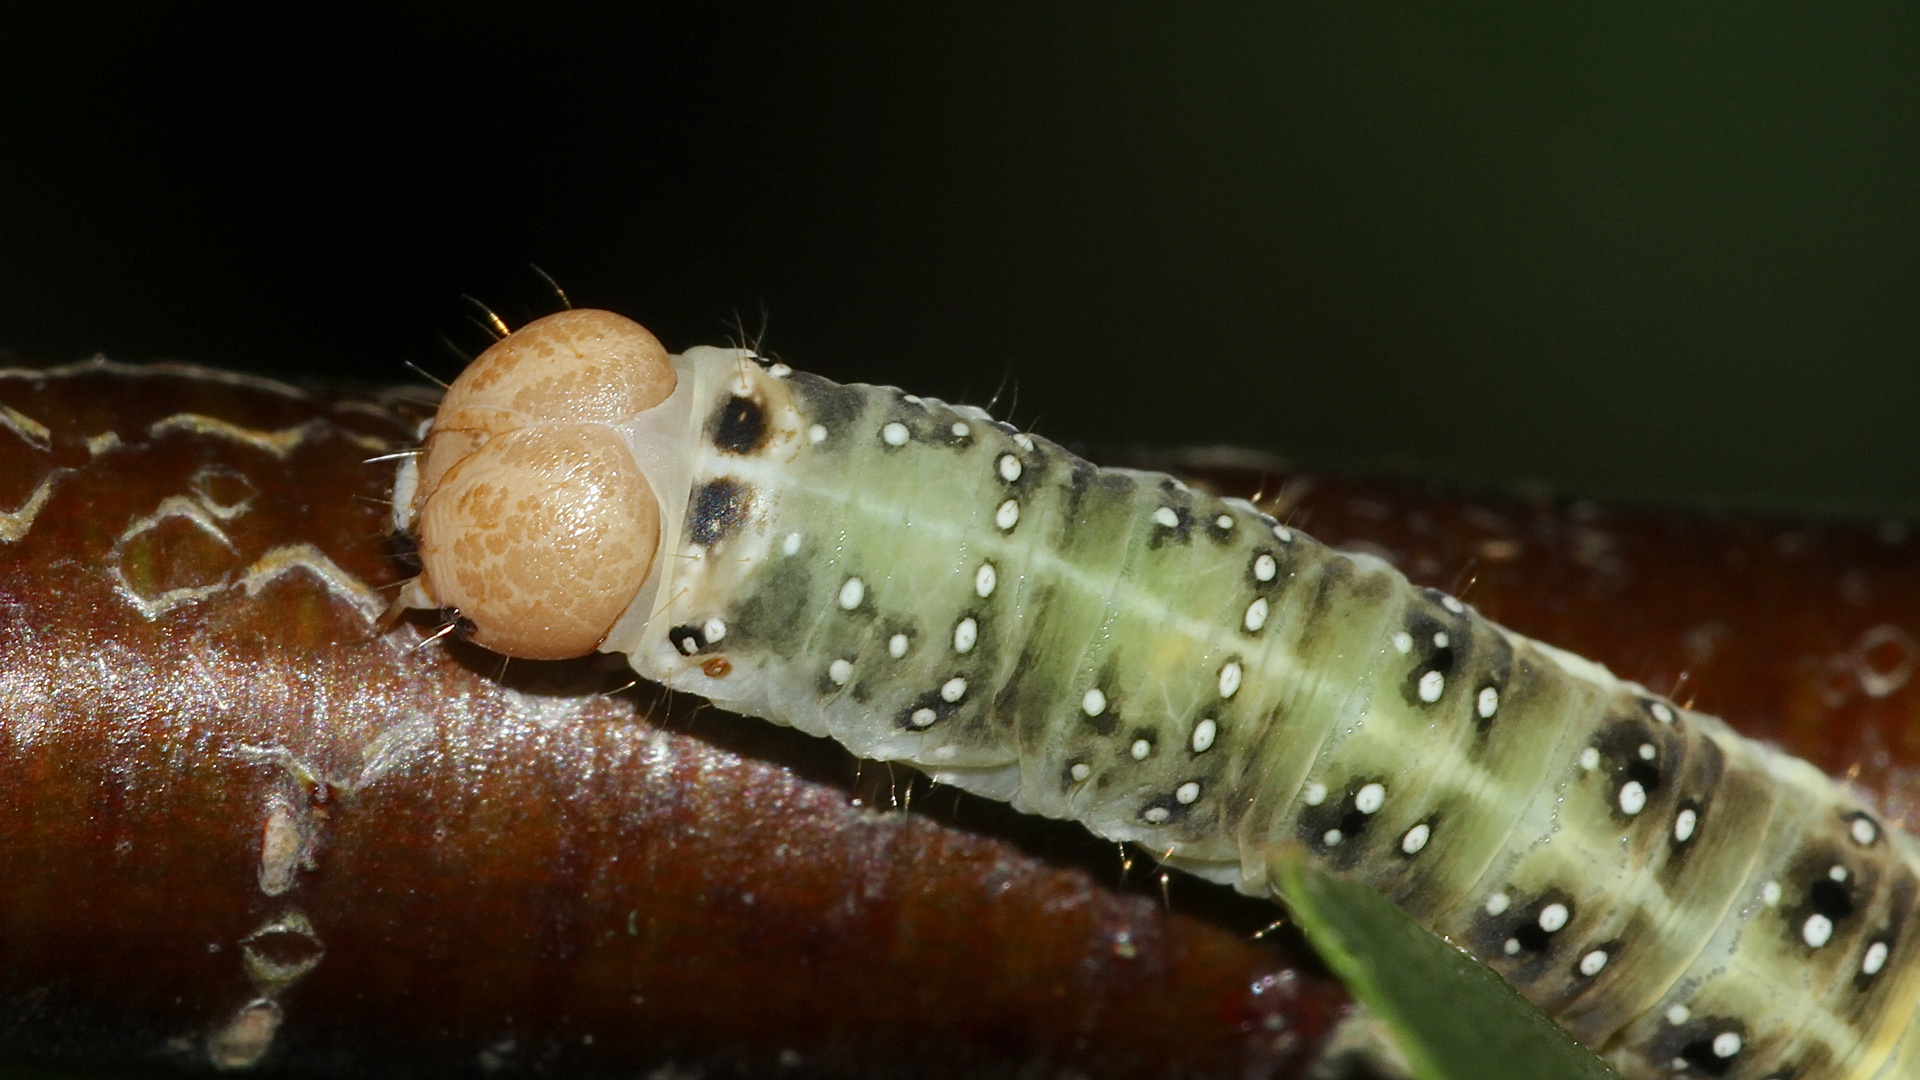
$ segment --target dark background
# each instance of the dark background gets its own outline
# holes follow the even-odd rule
[[[674,348],[727,339],[736,315],[796,366],[978,402],[1007,385],[1015,419],[1060,437],[1161,444],[1234,443],[1274,450],[1313,465],[1548,483],[1563,491],[1915,515],[1920,502],[1920,23],[1895,7],[1526,5],[997,6],[992,13],[880,5],[824,11],[730,5],[588,9],[471,3],[358,21],[325,10],[7,5],[0,26],[0,344],[36,357],[181,358],[289,375],[398,381],[409,359],[449,376],[459,365],[437,336],[479,344],[459,296],[477,295],[516,323],[555,306],[529,262],[555,275],[577,301],[632,313]]]

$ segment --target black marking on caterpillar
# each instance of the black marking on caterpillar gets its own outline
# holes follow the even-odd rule
[[[751,490],[738,480],[728,477],[719,477],[702,484],[693,494],[689,515],[689,541],[697,546],[709,548],[716,546],[737,531],[745,520],[751,497]]]
[[[748,397],[733,395],[724,402],[709,424],[709,435],[715,447],[725,453],[740,455],[751,454],[762,446],[768,438],[768,430],[764,406]]]

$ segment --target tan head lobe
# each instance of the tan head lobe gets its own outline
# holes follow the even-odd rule
[[[484,444],[488,437],[544,421],[618,423],[665,400],[675,389],[677,377],[663,345],[640,324],[611,312],[585,309],[565,311],[534,320],[482,352],[453,382],[437,411],[422,465],[418,498],[423,504],[449,467]]]
[[[489,348],[453,383],[435,418],[422,465],[415,522],[425,595],[469,620],[477,643],[515,657],[558,658],[582,655],[596,648],[645,583],[660,542],[660,506],[625,441],[612,426],[670,397],[677,378],[664,347],[638,323],[607,312],[578,309],[536,320]]]

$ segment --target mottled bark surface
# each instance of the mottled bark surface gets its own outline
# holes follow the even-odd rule
[[[375,622],[405,568],[389,539],[385,500],[393,465],[364,459],[407,447],[422,406],[403,397],[294,389],[221,372],[92,364],[0,376],[0,1054],[48,1062],[248,1067],[358,1076],[543,1071],[571,1075],[1296,1076],[1322,1045],[1346,998],[1284,932],[1253,940],[1275,909],[1179,878],[1164,893],[1143,852],[1123,881],[1119,854],[1079,832],[855,762],[828,744],[633,687],[615,660],[509,665],[467,645],[420,645],[430,620],[378,634]],[[1230,491],[1267,493],[1287,518],[1327,541],[1388,556],[1418,581],[1457,590],[1491,616],[1730,719],[1878,792],[1896,817],[1913,809],[1920,758],[1920,557],[1905,525],[1787,521],[1440,492],[1418,485],[1315,478],[1252,460],[1187,459],[1181,471]]]

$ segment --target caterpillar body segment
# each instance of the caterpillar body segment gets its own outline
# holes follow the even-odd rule
[[[616,323],[578,334],[564,320],[618,318],[575,311],[532,324],[495,347],[518,356],[521,334],[565,339],[524,363],[588,403],[625,400],[635,411],[502,410],[534,421],[471,423],[494,406],[463,374],[429,433],[426,466],[398,489],[396,515],[419,536],[425,572],[408,602],[457,607],[482,644],[532,655],[619,651],[647,678],[841,742],[861,756],[914,763],[937,779],[1163,853],[1191,872],[1264,895],[1269,854],[1290,843],[1378,890],[1494,968],[1630,1077],[1920,1077],[1912,1020],[1920,993],[1920,943],[1909,926],[1919,887],[1920,846],[1819,772],[1584,661],[1506,630],[1372,557],[1331,550],[1242,503],[1197,492],[1164,475],[1098,468],[981,413],[884,388],[838,385],[735,350],[696,349],[674,359],[627,341]],[[647,394],[586,392],[580,370],[609,368],[596,349],[645,358]],[[561,528],[518,528],[514,514],[440,509],[469,473],[497,507],[539,508]],[[512,471],[487,472],[488,457],[524,458],[523,440],[563,443],[527,473],[546,486],[516,493]],[[511,564],[510,585],[460,604],[471,562]],[[612,511],[569,516],[547,505],[585,489]],[[604,482],[582,480],[610,444],[628,452]],[[643,490],[656,503],[650,528],[622,493]],[[591,569],[616,548],[617,573]]]

